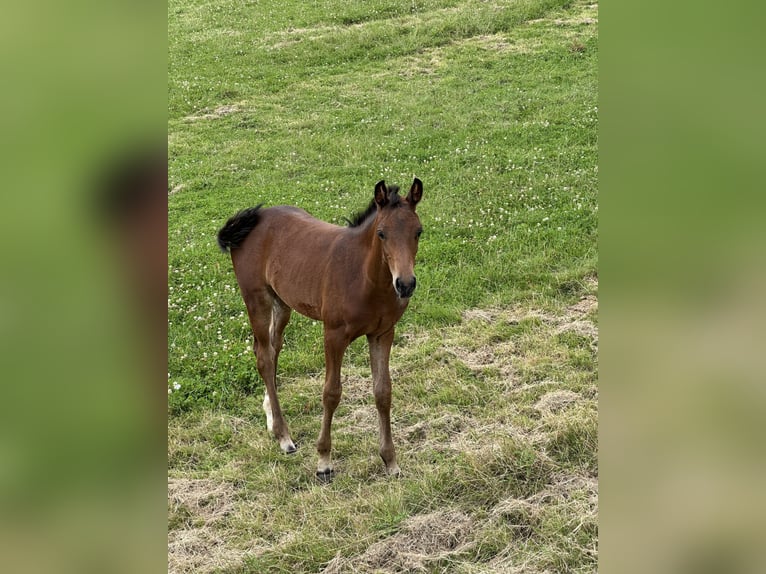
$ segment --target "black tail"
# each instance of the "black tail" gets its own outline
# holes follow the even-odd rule
[[[263,204],[258,205],[258,206],[242,210],[230,218],[217,234],[217,241],[220,248],[224,253],[228,252],[234,248],[238,248],[251,231],[257,225],[259,218],[259,211]]]

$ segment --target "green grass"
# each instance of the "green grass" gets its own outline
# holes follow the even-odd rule
[[[594,571],[596,562],[597,393],[596,389],[597,91],[597,6],[581,1],[307,2],[170,0],[169,7],[169,478],[184,485],[228,485],[213,505],[180,489],[168,498],[172,565],[178,571],[274,572],[391,570],[420,567],[430,572],[502,572],[525,563],[530,571]],[[394,434],[405,477],[395,482],[382,476],[365,343],[359,340],[348,349],[344,365],[344,394],[333,431],[337,479],[328,487],[314,483],[315,442],[321,420],[322,325],[293,313],[279,367],[280,398],[300,453],[285,458],[265,430],[261,386],[251,348],[251,335],[229,258],[216,250],[215,233],[234,211],[259,203],[297,205],[334,224],[366,205],[379,178],[407,187],[415,175],[424,181],[424,199],[418,210],[425,230],[417,260],[418,289],[398,329],[392,357]],[[386,554],[375,544],[383,540],[394,550]],[[416,564],[405,562],[415,554],[428,557]],[[219,502],[225,513],[205,514]]]

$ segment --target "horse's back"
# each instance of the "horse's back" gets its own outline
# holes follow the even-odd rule
[[[302,209],[292,206],[276,206],[260,209],[258,223],[242,243],[241,248],[236,255],[240,258],[249,258],[260,256],[267,257],[275,255],[279,257],[285,255],[281,250],[295,248],[312,241],[317,241],[321,243],[323,238],[332,239],[335,235],[334,231],[338,229],[337,226],[318,220]]]
[[[260,210],[258,223],[242,244],[241,249],[232,250],[232,259],[238,280],[243,290],[270,288],[288,305],[301,313],[314,318],[320,312],[322,299],[321,293],[323,278],[333,246],[342,228],[316,219],[302,209],[291,206],[275,206]]]

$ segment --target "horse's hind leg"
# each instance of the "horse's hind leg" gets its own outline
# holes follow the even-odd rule
[[[278,301],[268,288],[248,292],[244,297],[254,336],[254,352],[256,356],[258,370],[265,384],[266,390],[264,405],[267,416],[267,426],[277,439],[282,450],[287,453],[295,452],[296,448],[289,434],[288,428],[282,414],[277,395],[276,384],[276,370],[277,358],[281,344],[281,334],[289,317],[289,313],[279,315],[275,327],[279,327],[280,340],[278,346],[272,337],[273,311]],[[278,330],[274,329],[275,335]]]
[[[285,328],[289,321],[292,310],[277,297],[275,296],[272,303],[271,321],[269,331],[269,337],[271,345],[274,351],[274,366],[275,374],[278,370],[278,358],[283,345],[284,339],[283,334]],[[264,390],[264,396],[263,407],[266,417],[268,430],[273,432],[273,414],[270,400],[268,390]]]

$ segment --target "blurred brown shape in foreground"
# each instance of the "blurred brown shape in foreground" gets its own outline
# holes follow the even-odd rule
[[[105,224],[105,231],[111,238],[115,254],[123,263],[117,271],[127,289],[126,294],[133,299],[127,303],[135,306],[142,352],[146,363],[146,381],[150,386],[151,398],[159,402],[160,424],[165,425],[165,408],[167,395],[164,389],[167,355],[167,154],[165,147],[148,146],[137,148],[108,164],[98,183],[96,199],[100,218]]]

